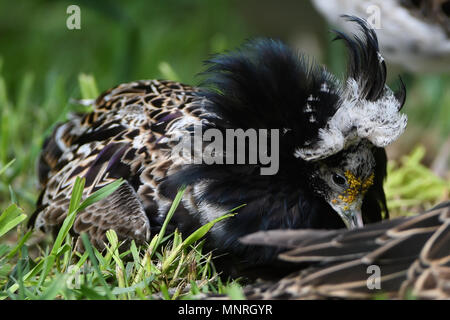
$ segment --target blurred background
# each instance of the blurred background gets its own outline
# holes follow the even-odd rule
[[[168,78],[196,85],[201,79],[196,75],[202,70],[202,62],[212,54],[235,48],[248,38],[262,36],[278,38],[314,58],[319,63],[324,64],[334,73],[343,79],[346,68],[346,52],[342,42],[332,42],[333,36],[329,31],[335,28],[312,1],[278,0],[250,0],[244,1],[226,0],[96,1],[13,1],[0,0],[0,211],[9,203],[18,202],[30,215],[39,192],[35,167],[42,142],[57,121],[64,120],[68,112],[77,110],[78,106],[70,102],[83,96],[78,82],[80,73],[92,75],[100,92],[123,82],[140,79]],[[406,85],[408,94],[404,111],[410,117],[406,133],[388,151],[391,177],[386,186],[390,205],[393,210],[409,209],[429,205],[448,198],[450,185],[449,163],[450,143],[450,76],[445,67],[411,72],[407,65],[393,64],[387,58],[389,82],[396,89],[399,74]],[[81,8],[81,30],[70,30],[66,27],[67,7],[74,4]],[[398,37],[403,38],[409,34],[405,32]]]

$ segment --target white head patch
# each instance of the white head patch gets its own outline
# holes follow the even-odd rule
[[[323,159],[332,155],[363,139],[367,139],[374,145],[378,147],[385,147],[394,141],[404,132],[407,123],[407,119],[406,115],[399,113],[400,103],[389,88],[385,86],[384,95],[375,101],[370,101],[359,98],[363,95],[361,95],[357,81],[353,78],[349,78],[340,103],[340,107],[330,119],[325,127],[319,130],[319,138],[317,142],[307,147],[296,149],[294,155],[308,161]]]

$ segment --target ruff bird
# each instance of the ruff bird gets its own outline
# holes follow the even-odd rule
[[[354,17],[346,18],[360,27],[359,35],[348,35],[337,31],[337,38],[345,42],[349,51],[349,70],[346,80],[339,80],[323,67],[312,63],[279,41],[268,39],[251,40],[236,51],[214,56],[206,62],[205,81],[199,88],[167,80],[145,80],[122,84],[103,93],[92,104],[92,113],[71,115],[67,122],[57,125],[50,137],[45,141],[39,163],[39,179],[43,189],[30,224],[47,231],[58,230],[66,216],[75,177],[85,177],[83,198],[121,177],[125,182],[109,197],[88,207],[77,215],[72,232],[75,236],[85,231],[95,246],[102,248],[107,229],[114,229],[121,240],[134,240],[141,244],[159,231],[177,191],[182,186],[186,186],[182,200],[170,223],[170,228],[177,228],[185,235],[241,205],[237,215],[216,223],[206,237],[205,246],[225,254],[230,266],[263,264],[274,259],[274,250],[243,245],[238,238],[260,230],[312,228],[319,229],[355,228],[389,217],[382,184],[386,174],[386,156],[384,147],[397,139],[405,129],[407,118],[400,111],[405,101],[405,89],[402,83],[395,94],[386,84],[386,67],[378,47],[377,36],[365,21]],[[243,134],[245,156],[233,149],[220,152],[217,141],[202,135],[200,148],[195,145],[199,130],[204,133],[208,131],[225,136],[230,131]],[[256,138],[265,155],[274,155],[279,161],[276,172],[261,174],[267,163],[261,159],[251,163],[248,156],[255,143],[249,143],[251,129],[261,134]],[[192,154],[209,152],[214,161],[192,161]],[[261,147],[261,140],[275,142]],[[179,147],[187,142],[188,148]]]

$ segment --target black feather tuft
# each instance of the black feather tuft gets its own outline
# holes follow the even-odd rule
[[[343,15],[346,20],[354,22],[358,24],[363,34],[362,38],[354,35],[352,39],[347,35],[339,31],[333,30],[337,35],[334,40],[340,39],[344,40],[349,52],[348,77],[355,79],[359,83],[362,97],[360,97],[370,101],[376,101],[382,94],[385,87],[386,79],[386,66],[384,61],[379,52],[378,40],[375,32],[368,24],[365,20],[353,16]]]
[[[294,148],[317,137],[318,130],[326,125],[329,118],[335,113],[338,106],[340,87],[335,78],[322,67],[308,61],[305,57],[294,52],[280,41],[269,39],[256,39],[248,42],[238,50],[234,52],[216,56],[205,62],[209,69],[204,73],[208,78],[203,84],[203,90],[200,94],[206,96],[209,102],[206,109],[215,116],[213,122],[225,128],[255,128],[278,129],[282,131],[287,128],[289,133],[281,138],[287,145],[292,144],[287,150],[290,154]]]

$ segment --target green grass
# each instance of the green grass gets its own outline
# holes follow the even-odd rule
[[[450,196],[450,180],[438,177],[428,168],[421,163],[425,155],[426,150],[424,146],[417,146],[411,154],[403,156],[400,161],[389,161],[388,166],[388,177],[384,187],[387,198],[387,202],[391,217],[414,214],[430,208],[434,205],[441,201],[448,200]]]
[[[28,231],[15,246],[4,244],[0,245],[0,299],[110,299],[193,299],[200,293],[218,293],[225,294],[229,291],[231,297],[242,297],[240,286],[235,282],[223,283],[211,262],[211,253],[203,253],[201,239],[217,221],[231,217],[236,213],[227,214],[200,228],[185,239],[178,231],[166,236],[164,226],[159,234],[153,236],[149,244],[137,246],[133,241],[127,251],[119,250],[121,245],[116,234],[113,230],[108,231],[106,249],[102,253],[92,247],[86,234],[80,235],[85,250],[83,254],[78,252],[69,231],[73,224],[77,213],[93,203],[107,197],[123,182],[117,181],[99,190],[81,202],[84,183],[84,179],[77,178],[74,187],[67,216],[54,242],[35,259],[31,258],[26,241],[33,231]],[[27,217],[14,203],[0,215],[0,236],[14,228]],[[184,192],[183,188],[177,195],[164,223],[166,227]]]

